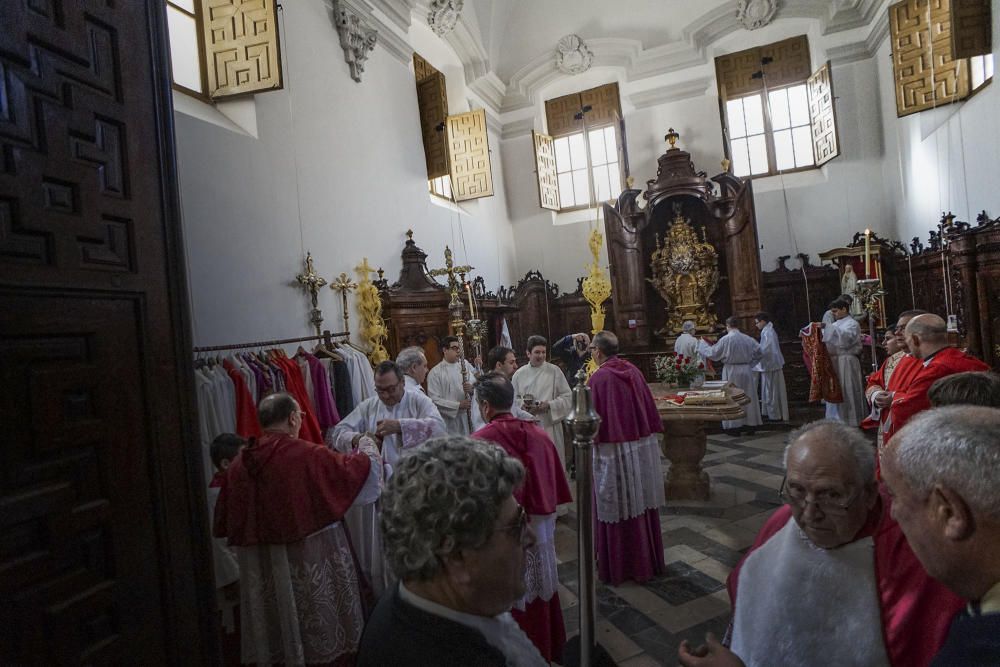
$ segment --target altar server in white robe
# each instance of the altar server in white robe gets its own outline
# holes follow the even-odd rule
[[[447,336],[442,341],[443,359],[431,369],[427,376],[427,393],[443,419],[449,435],[469,435],[483,425],[478,409],[472,405],[471,396],[477,375],[475,367],[467,361],[461,358],[461,351],[457,336]],[[463,364],[466,372],[463,377]]]
[[[732,316],[726,319],[727,333],[711,346],[703,340],[699,341],[699,353],[705,358],[724,363],[721,379],[728,381],[745,392],[750,401],[744,408],[746,415],[743,419],[722,421],[723,429],[733,429],[745,426],[757,426],[762,423],[757,395],[757,376],[751,369],[761,358],[761,348],[756,340],[739,330],[739,318]]]
[[[518,369],[512,377],[516,401],[539,420],[539,424],[548,434],[555,445],[561,461],[564,466],[566,461],[563,428],[562,422],[568,415],[572,406],[572,392],[564,375],[558,367],[546,361],[547,349],[547,341],[543,336],[533,335],[528,338],[527,349],[529,364]],[[524,397],[530,395],[534,403],[525,405]]]
[[[696,326],[696,322],[688,320],[682,323],[682,332],[675,341],[674,350],[676,354],[694,359],[698,354],[698,340],[695,336]]]
[[[861,371],[859,357],[862,349],[860,325],[849,313],[850,303],[841,297],[833,301],[829,307],[835,318],[834,324],[822,324],[822,334],[843,394],[843,403],[826,403],[826,418],[835,420],[858,427],[869,412],[864,395],[864,382]]]
[[[762,415],[772,420],[787,421],[789,417],[786,386],[783,374],[784,359],[780,349],[778,338],[769,314],[765,312],[760,312],[755,315],[755,324],[760,333],[761,360],[753,369],[759,376],[761,391]]]
[[[404,450],[419,446],[428,439],[446,435],[445,425],[437,409],[428,397],[418,390],[406,391],[403,374],[394,362],[384,361],[376,368],[374,380],[376,395],[362,402],[333,428],[327,437],[327,445],[344,453],[356,451],[363,440],[381,441],[386,480],[391,475]],[[363,490],[346,514],[344,519],[363,573],[367,576],[377,596],[391,583],[391,576],[384,563],[378,520],[377,500],[381,489],[372,489],[370,494]]]

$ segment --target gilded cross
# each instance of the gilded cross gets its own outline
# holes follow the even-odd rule
[[[340,292],[343,307],[344,329],[346,332],[350,332],[349,323],[349,315],[347,299],[347,293],[358,287],[357,283],[351,280],[344,271],[330,284],[330,288]]]
[[[355,267],[354,270],[358,273],[361,280],[367,280],[370,273],[374,272],[376,270],[369,265],[367,257],[364,257],[362,263]]]
[[[310,296],[312,308],[310,312],[310,321],[315,328],[317,336],[321,334],[321,325],[323,320],[321,312],[318,308],[318,294],[320,289],[326,285],[326,280],[316,273],[314,269],[311,253],[307,252],[305,263],[305,270],[303,273],[296,275],[296,281],[306,289]]]
[[[455,266],[453,260],[453,253],[447,245],[445,251],[445,268],[441,268],[428,271],[428,275],[434,277],[447,275],[448,279],[448,284],[451,295],[451,302],[448,308],[460,307],[459,295],[459,287],[462,283],[457,276],[472,271],[474,267],[467,265]]]

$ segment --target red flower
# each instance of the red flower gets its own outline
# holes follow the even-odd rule
[[[699,369],[704,369],[704,363],[699,363],[698,366]]]

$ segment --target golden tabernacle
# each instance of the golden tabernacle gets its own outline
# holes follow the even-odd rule
[[[703,236],[700,242],[689,220],[683,216],[680,206],[674,205],[674,218],[662,240],[656,235],[656,250],[652,253],[651,266],[653,277],[649,279],[666,303],[667,323],[657,334],[665,336],[675,335],[685,320],[694,320],[699,331],[709,331],[718,323],[712,298],[719,284],[718,258],[715,250]]]

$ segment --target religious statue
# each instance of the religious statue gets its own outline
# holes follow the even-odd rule
[[[853,300],[849,311],[852,316],[861,317],[863,310],[861,300],[857,290],[858,279],[852,264],[846,261],[841,279],[841,294],[847,294],[852,296]]]
[[[689,220],[683,216],[679,205],[674,205],[674,218],[661,243],[659,234],[655,235],[656,249],[651,256],[651,267],[654,278],[649,279],[665,302],[668,321],[658,335],[669,336],[679,331],[684,321],[691,320],[695,322],[699,331],[711,330],[717,323],[717,318],[713,310],[714,303],[712,298],[719,284],[718,258],[715,250],[703,236],[700,242]]]

